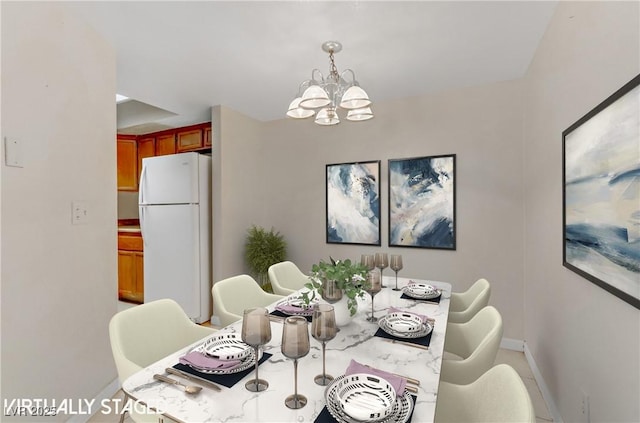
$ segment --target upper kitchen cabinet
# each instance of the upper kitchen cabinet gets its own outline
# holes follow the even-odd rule
[[[155,147],[156,143],[155,141],[155,137],[148,137],[145,136],[138,138],[138,146],[137,144],[138,152],[138,180],[140,180],[140,175],[142,171],[142,160],[147,157],[151,157],[155,156]]]
[[[172,154],[176,154],[176,135],[174,131],[170,133],[166,133],[156,136],[155,155],[158,156]]]
[[[208,148],[212,147],[212,129],[210,124],[207,124],[209,125],[205,127],[204,132],[204,146]]]
[[[178,131],[176,135],[177,139],[177,151],[180,152],[195,150],[199,149],[203,147],[203,128],[194,128],[196,129],[184,130]]]
[[[136,136],[130,135],[117,135],[117,186],[119,191],[137,191],[138,187],[138,153]]]

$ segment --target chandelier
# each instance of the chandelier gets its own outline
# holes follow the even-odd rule
[[[342,50],[341,42],[334,41],[328,41],[322,44],[322,50],[329,54],[330,68],[326,79],[318,69],[313,69],[311,79],[304,81],[300,84],[297,96],[290,104],[286,115],[292,118],[299,119],[309,118],[315,114],[315,123],[321,125],[335,125],[341,122],[337,112],[339,108],[347,110],[346,119],[352,121],[362,121],[374,118],[370,107],[371,102],[367,94],[359,85],[355,78],[354,70],[348,69],[339,74],[334,61],[334,54]]]

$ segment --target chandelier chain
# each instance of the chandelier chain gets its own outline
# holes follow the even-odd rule
[[[335,64],[334,57],[334,53],[332,49],[329,54],[330,64],[330,72],[329,76],[334,78],[336,82],[337,80],[338,82],[339,77],[337,68]]]

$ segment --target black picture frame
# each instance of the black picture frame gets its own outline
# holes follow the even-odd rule
[[[563,222],[563,266],[640,310],[640,148],[640,75],[638,75],[562,132]]]
[[[389,247],[401,247],[456,250],[456,154],[439,155],[388,160],[389,237],[388,242]]]
[[[326,243],[335,244],[348,244],[381,246],[380,213],[380,160],[358,162],[326,164]]]

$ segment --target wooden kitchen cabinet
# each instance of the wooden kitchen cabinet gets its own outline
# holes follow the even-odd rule
[[[117,137],[117,186],[119,191],[137,191],[138,187],[138,166],[137,143],[135,136],[119,135]]]
[[[155,156],[159,156],[163,155],[176,154],[176,149],[175,134],[173,131],[172,133],[160,135],[156,136]]]
[[[140,234],[122,233],[118,233],[118,296],[120,300],[141,304],[144,299],[144,257],[142,249],[142,238]]]
[[[139,138],[138,141],[138,181],[140,181],[140,177],[142,170],[142,160],[147,157],[153,157],[155,154],[155,137],[148,137],[144,138]]]
[[[182,152],[200,149],[203,147],[203,128],[199,127],[194,129],[184,130],[178,131],[176,134],[177,152]]]
[[[210,148],[212,145],[212,129],[210,125],[206,127],[204,131],[204,146]]]

